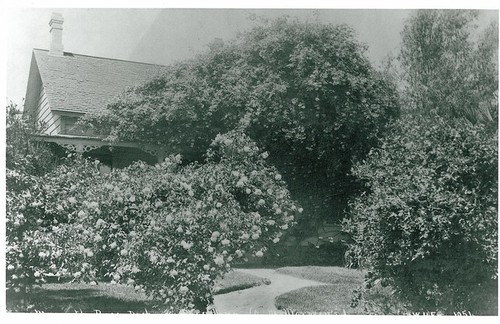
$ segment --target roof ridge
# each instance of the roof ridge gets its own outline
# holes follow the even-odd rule
[[[71,54],[72,55],[76,56],[80,56],[98,59],[108,60],[124,62],[131,63],[148,65],[166,67],[169,65],[165,65],[152,63],[141,62],[128,60],[111,58],[82,54],[75,53],[69,52],[64,51],[63,53]],[[37,48],[33,48],[33,50],[41,51],[45,52],[49,52],[49,50]]]
[[[89,56],[66,52],[66,59],[56,56],[49,55],[49,51],[41,49],[33,49],[33,62],[39,70],[39,74],[49,100],[51,110],[61,110],[82,113],[104,109],[113,98],[130,88],[147,82],[161,75],[163,71],[169,70],[169,66]]]

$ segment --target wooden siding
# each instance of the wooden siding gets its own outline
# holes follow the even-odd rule
[[[49,105],[47,96],[44,88],[42,84],[40,91],[39,97],[37,105],[36,124],[41,127],[41,133],[49,135],[55,135],[59,133],[60,127],[60,116],[54,114],[51,110]]]

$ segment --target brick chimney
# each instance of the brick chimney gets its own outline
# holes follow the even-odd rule
[[[62,32],[64,19],[60,13],[52,13],[51,19],[49,23],[50,29],[51,39],[49,55],[63,56]]]

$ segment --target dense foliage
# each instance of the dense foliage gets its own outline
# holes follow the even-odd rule
[[[345,229],[351,233],[355,242],[348,254],[350,262],[371,269],[367,288],[377,283],[395,288],[396,296],[414,311],[442,311],[447,313],[466,310],[476,314],[496,312],[498,246],[497,227],[497,170],[497,138],[480,126],[473,126],[465,122],[445,120],[436,116],[433,121],[420,117],[406,117],[399,121],[395,130],[383,140],[382,148],[371,151],[366,161],[355,166],[354,173],[366,181],[366,192],[353,202],[352,217],[345,225]]]
[[[98,163],[78,159],[71,164],[63,165],[42,177],[38,177],[21,191],[7,191],[7,289],[10,294],[27,294],[33,283],[42,283],[47,276],[66,277],[84,281],[105,280],[129,284],[147,293],[162,304],[159,309],[170,312],[189,310],[206,311],[207,305],[211,304],[214,280],[228,271],[233,262],[242,262],[247,256],[262,257],[268,246],[277,243],[285,230],[293,224],[294,215],[300,211],[292,202],[280,174],[266,163],[267,152],[263,152],[247,137],[236,132],[216,136],[208,151],[206,163],[181,166],[180,156],[171,156],[159,165],[151,166],[139,163],[103,176],[98,170]],[[9,184],[22,180],[23,175],[13,171],[7,173],[8,190]]]
[[[17,105],[10,103],[6,108],[6,167],[10,170],[16,170],[25,174],[36,176],[45,174],[61,163],[59,156],[55,155],[47,143],[41,142],[34,139],[33,135],[37,133],[37,128],[32,120],[24,118],[21,111],[17,109]]]
[[[6,228],[6,260],[11,261],[16,260],[16,262],[7,262],[7,288],[20,296],[20,300],[24,303],[31,286],[41,282],[37,266],[47,266],[37,254],[38,249],[49,249],[53,244],[51,235],[46,235],[33,229],[39,226],[36,222],[36,218],[32,218],[30,214],[32,209],[37,207],[37,203],[31,195],[33,187],[35,193],[42,186],[41,177],[50,172],[65,161],[53,152],[47,143],[36,141],[33,137],[37,130],[32,120],[23,118],[22,114],[12,102],[6,108],[6,199],[7,203]],[[25,308],[26,304],[20,305],[21,309]],[[12,204],[19,206],[11,209]],[[21,202],[31,201],[25,205]]]
[[[434,111],[441,115],[449,118],[464,117],[474,123],[480,122],[489,124],[496,129],[498,114],[498,23],[493,23],[478,36],[476,23],[479,11],[469,10],[417,10],[408,20],[402,33],[402,43],[399,57],[404,95],[408,107],[422,114],[428,114]]]
[[[243,34],[237,39],[226,44],[220,41],[212,44],[209,51],[195,60],[175,65],[162,77],[128,92],[101,114],[90,118],[91,124],[106,131],[113,140],[134,141],[162,145],[191,159],[199,159],[214,135],[240,127],[261,146],[270,151],[272,161],[282,173],[295,197],[301,201],[311,216],[339,217],[343,211],[343,203],[355,189],[352,178],[348,175],[352,161],[362,158],[377,142],[389,120],[398,115],[398,107],[393,87],[373,69],[364,54],[365,47],[357,42],[353,30],[348,27],[299,22],[283,18],[265,24]]]
[[[365,181],[365,192],[351,201],[352,218],[343,224],[354,240],[347,255],[348,264],[371,269],[365,287],[359,290],[356,300],[371,311],[379,313],[399,313],[409,311],[423,311],[447,313],[467,311],[477,314],[497,313],[497,129],[498,107],[498,26],[495,22],[478,34],[476,28],[478,11],[464,10],[417,10],[410,15],[402,32],[402,44],[399,56],[388,64],[390,74],[399,87],[404,116],[383,140],[381,146],[371,151],[366,160],[355,165],[353,174]]]

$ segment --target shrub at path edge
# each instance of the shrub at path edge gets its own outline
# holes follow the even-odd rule
[[[76,280],[92,281],[100,278],[131,285],[139,290],[143,290],[163,305],[161,309],[171,313],[186,310],[204,311],[213,300],[213,287],[215,279],[228,271],[232,263],[244,261],[246,255],[262,256],[270,245],[278,242],[283,232],[291,225],[298,208],[291,199],[280,174],[266,163],[267,152],[263,152],[247,137],[235,131],[216,137],[207,153],[207,163],[183,166],[178,156],[169,157],[161,164],[154,166],[137,163],[126,169],[114,171],[107,175],[99,174],[96,166],[86,161],[76,162],[74,166],[62,166],[38,181],[37,185],[16,194],[7,191],[7,288],[12,294],[29,292],[30,284],[43,282],[43,278],[49,274],[72,276]],[[15,176],[8,173],[8,180]]]
[[[345,222],[345,230],[351,234],[355,242],[347,253],[348,261],[370,269],[366,288],[379,285],[393,287],[395,295],[412,311],[441,311],[448,314],[457,311],[469,311],[475,314],[496,313],[498,240],[497,233],[497,138],[482,127],[456,121],[447,121],[437,117],[432,121],[419,117],[407,117],[399,121],[393,134],[385,139],[380,149],[373,150],[364,163],[357,164],[354,169],[355,174],[366,181],[366,192],[352,203],[352,218]]]

